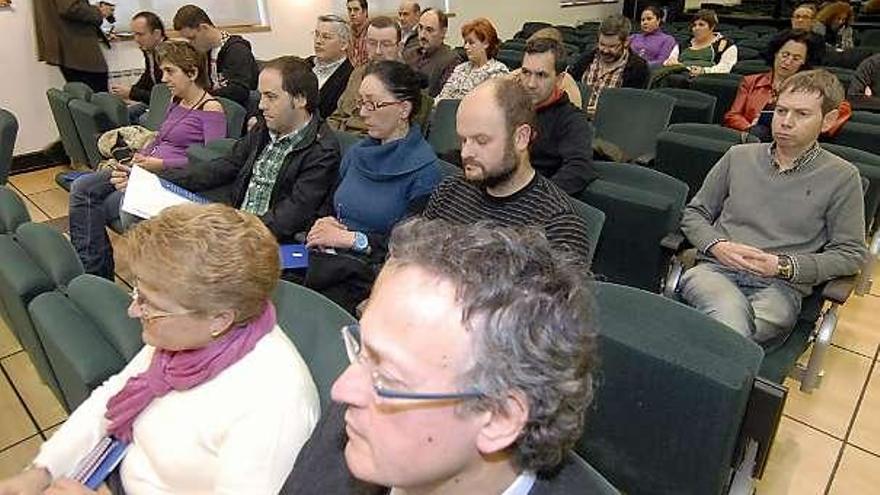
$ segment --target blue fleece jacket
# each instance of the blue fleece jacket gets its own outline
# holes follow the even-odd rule
[[[355,144],[343,157],[340,167],[340,182],[334,195],[334,210],[337,217],[351,230],[367,233],[387,234],[398,221],[403,218],[412,204],[424,200],[442,179],[436,155],[430,145],[424,140],[418,125],[413,125],[404,138],[384,144],[375,139],[368,137]]]

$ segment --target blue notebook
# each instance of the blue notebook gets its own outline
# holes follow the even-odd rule
[[[308,250],[304,244],[284,244],[286,245],[281,245],[279,251],[281,260],[282,268],[287,269],[300,269],[308,267]]]
[[[160,178],[159,181],[163,188],[194,203],[203,204],[207,204],[212,202],[206,198],[181,187],[169,181]]]
[[[124,457],[127,448],[129,444],[111,437],[105,437],[80,461],[71,478],[81,483],[90,489],[96,490],[101,484],[118,465]]]

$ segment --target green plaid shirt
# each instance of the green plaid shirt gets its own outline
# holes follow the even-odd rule
[[[271,140],[261,153],[255,162],[253,172],[242,204],[241,210],[260,216],[264,215],[269,208],[272,192],[280,170],[286,157],[302,140],[303,132],[309,125],[311,121],[298,129],[286,135],[279,137],[270,133]]]

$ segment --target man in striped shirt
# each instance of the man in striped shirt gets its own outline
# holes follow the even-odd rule
[[[471,223],[482,220],[490,220],[506,226],[532,226],[541,229],[554,247],[567,250],[574,256],[586,261],[590,248],[585,223],[576,213],[567,195],[550,181],[536,172],[530,163],[528,147],[535,136],[535,114],[532,103],[524,89],[515,81],[496,77],[481,84],[463,99],[457,112],[457,129],[462,145],[463,176],[451,176],[437,187],[422,215],[427,218],[440,218],[459,223]]]

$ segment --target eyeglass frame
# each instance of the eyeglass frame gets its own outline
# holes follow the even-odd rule
[[[350,365],[358,364],[364,366],[370,373],[371,384],[377,396],[386,399],[419,400],[424,401],[463,400],[481,399],[487,397],[484,393],[477,389],[459,392],[414,392],[394,390],[383,387],[378,381],[377,371],[367,360],[368,358],[361,353],[363,347],[361,342],[360,325],[356,323],[344,326],[340,330],[343,342]]]
[[[157,311],[149,310],[139,292],[137,284],[136,282],[129,294],[133,303],[137,305],[142,314],[141,320],[148,322],[154,321],[158,319],[194,314],[195,310],[186,310],[177,312]]]
[[[357,108],[362,109],[369,112],[374,112],[381,109],[398,104],[404,103],[405,100],[392,101],[388,102],[378,102],[366,101],[358,98],[355,102]]]

